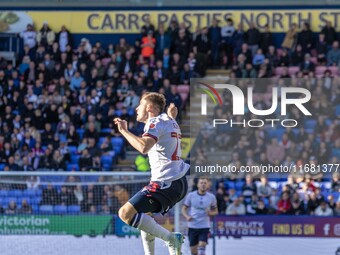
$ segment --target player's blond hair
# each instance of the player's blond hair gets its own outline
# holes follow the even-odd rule
[[[163,94],[158,93],[154,92],[145,92],[142,96],[141,100],[142,99],[143,99],[151,103],[158,108],[158,109],[160,113],[164,111],[166,103],[166,100]]]

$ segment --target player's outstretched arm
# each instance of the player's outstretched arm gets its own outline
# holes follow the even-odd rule
[[[178,110],[174,103],[171,103],[168,108],[167,112],[168,116],[172,118],[172,119],[176,119],[176,118],[178,114]]]
[[[141,153],[144,154],[148,153],[149,150],[153,147],[156,142],[154,138],[148,137],[140,137],[136,136],[130,132],[128,130],[126,121],[119,118],[114,118],[114,122],[118,127],[119,132],[123,135],[132,146]]]

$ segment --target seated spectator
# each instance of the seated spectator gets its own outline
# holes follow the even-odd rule
[[[310,58],[311,58],[310,54],[306,53],[308,54],[305,54],[304,58],[304,62],[301,63],[300,68],[300,69],[303,73],[305,75],[309,74],[310,72],[314,72],[315,68],[315,66],[313,62],[311,62]]]
[[[340,216],[340,202],[339,200],[336,204],[336,206],[334,210],[334,216]]]
[[[23,199],[22,202],[21,207],[18,211],[18,214],[32,214],[33,210],[32,212],[32,208],[28,203],[26,199]]]
[[[226,215],[245,215],[246,211],[245,205],[242,203],[241,202],[239,198],[236,198],[233,202],[233,203],[228,206],[226,211]]]
[[[338,41],[334,41],[332,45],[332,49],[327,53],[327,65],[330,66],[338,66],[340,61],[340,54],[339,43]]]
[[[236,191],[235,189],[229,189],[228,192],[229,196],[229,200],[232,202],[237,198]]]
[[[250,201],[246,204],[246,213],[249,214],[256,214],[256,210],[258,205],[258,198],[256,194],[253,194]]]
[[[333,195],[329,195],[327,198],[328,206],[333,210],[334,210],[336,206],[336,201],[335,203],[334,196]]]
[[[82,153],[81,157],[80,157],[78,162],[80,170],[81,171],[87,171],[88,167],[88,166],[92,165],[92,161],[91,156],[89,153],[88,149],[85,148],[82,152]]]
[[[285,48],[284,50],[283,48],[282,53],[278,60],[278,64],[276,64],[280,67],[281,65],[281,67],[285,66],[283,67],[288,67],[290,62],[287,50]]]
[[[299,44],[298,44],[294,52],[292,53],[291,58],[291,65],[294,66],[299,66],[303,63],[304,59],[304,53],[301,45]]]
[[[54,169],[56,171],[65,171],[66,167],[66,163],[64,157],[60,152],[59,150],[55,150],[53,154],[53,155],[51,163],[51,169]]]
[[[255,213],[259,215],[264,215],[268,214],[268,209],[265,205],[265,204],[261,198],[259,201],[258,199],[256,210],[255,208]]]
[[[253,58],[253,62],[252,60],[253,66],[256,68],[254,69],[259,69],[259,66],[263,64],[265,59],[265,57],[262,51],[263,50],[259,48],[259,50],[258,48],[256,54]]]
[[[299,194],[295,192],[292,197],[291,203],[292,205],[291,210],[291,214],[296,215],[301,215],[305,214],[304,202],[302,201],[301,200]]]
[[[333,216],[333,211],[328,205],[326,202],[327,201],[322,201],[320,205],[316,208],[315,213],[316,216]]]
[[[77,205],[78,200],[77,199],[75,196],[71,187],[64,186],[63,185],[59,194],[58,200],[58,204],[63,205],[67,205],[65,206],[72,205]]]
[[[46,148],[44,153],[45,154],[41,156],[39,160],[39,168],[46,169],[52,169],[52,157],[53,159],[52,153],[50,148]]]
[[[8,205],[8,207],[5,211],[5,214],[11,214],[9,215],[17,214],[18,212],[17,205],[15,201],[10,201]]]
[[[291,209],[291,202],[289,197],[289,193],[287,192],[283,192],[281,196],[281,198],[278,203],[278,207],[277,214],[289,214]]]
[[[308,194],[307,210],[307,213],[310,215],[314,215],[315,213],[316,208],[320,205],[320,201],[317,198],[315,193],[313,191],[312,194],[311,192],[309,196]]]
[[[271,188],[268,182],[268,180],[266,176],[262,176],[261,179],[261,183],[257,188],[257,195],[261,198],[269,198],[271,194]]]
[[[47,188],[43,188],[42,193],[42,198],[41,205],[56,205],[59,203],[59,199],[57,189],[51,184],[49,184],[48,183]]]
[[[339,179],[340,174],[338,173],[333,173],[332,178],[332,185],[331,187],[333,192],[338,192],[340,188],[340,177]]]
[[[249,174],[247,174],[246,179],[246,183],[243,185],[242,190],[242,195],[246,198],[252,198],[250,197],[254,194],[256,194],[256,187],[255,183],[254,183],[251,175]]]
[[[325,65],[326,63],[327,48],[327,44],[325,40],[325,34],[321,33],[320,33],[318,37],[320,37],[319,38],[316,45],[317,58],[317,62],[321,64],[321,65]]]

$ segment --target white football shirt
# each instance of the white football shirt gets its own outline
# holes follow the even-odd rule
[[[163,113],[156,117],[149,119],[145,125],[143,136],[151,137],[156,140],[156,144],[152,147],[148,153],[151,170],[151,181],[157,181],[164,182],[177,180],[184,176],[189,168],[189,165],[184,162],[181,158],[181,132],[179,126],[176,121],[168,116],[167,114]]]
[[[212,193],[208,192],[207,192],[203,195],[199,194],[197,190],[196,191],[190,192],[186,197],[183,204],[188,207],[188,213],[192,218],[192,220],[188,222],[188,227],[197,229],[204,228],[210,228],[210,218],[207,212],[208,208],[210,210],[217,208],[217,202],[216,198]]]

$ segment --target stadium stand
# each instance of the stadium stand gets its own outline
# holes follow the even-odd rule
[[[227,38],[229,43],[223,42],[218,24],[194,33],[175,22],[172,27],[165,28],[171,42],[169,49],[163,48],[157,40],[160,31],[152,29],[141,35],[138,41],[128,43],[123,39],[111,49],[102,47],[100,42],[92,42],[83,37],[79,45],[73,45],[71,40],[61,46],[60,35],[72,37],[72,30],[54,31],[56,39],[51,43],[47,42],[47,30],[38,28],[37,33],[42,33],[42,39],[31,47],[26,41],[16,67],[0,57],[0,129],[0,171],[115,171],[128,146],[113,125],[112,121],[117,115],[128,121],[130,129],[136,134],[141,134],[143,127],[134,122],[134,109],[144,91],[158,91],[165,94],[169,105],[172,101],[180,110],[184,110],[189,98],[189,86],[187,82],[190,78],[204,77],[208,68],[229,69],[231,78],[273,78],[273,84],[281,84],[283,78],[303,78],[305,82],[299,85],[310,88],[315,96],[312,101],[313,115],[310,119],[303,119],[301,128],[291,132],[287,129],[261,130],[261,134],[254,134],[245,138],[242,132],[233,132],[226,147],[234,153],[231,163],[238,164],[246,159],[256,163],[271,162],[265,144],[269,144],[284,151],[284,156],[278,163],[285,164],[293,161],[300,164],[308,162],[339,163],[340,157],[340,82],[338,66],[340,62],[337,39],[327,42],[315,40],[307,41],[303,31],[298,32],[291,47],[274,48],[273,55],[268,51],[267,44],[263,43],[265,32],[253,33],[256,27],[246,31],[237,30]],[[340,183],[338,175],[329,178],[308,176],[270,179],[261,181],[248,177],[241,180],[227,179],[218,182],[217,193],[220,214],[225,214],[229,205],[239,198],[246,206],[248,214],[264,213],[281,214],[315,214],[322,201],[327,201],[330,208],[338,215],[340,202],[339,193]],[[109,205],[111,213],[116,213],[122,198],[130,195],[125,187],[109,186],[106,190],[116,194],[110,203],[102,198],[108,198],[104,191],[93,191],[91,186],[82,186],[80,190],[73,186],[49,185],[32,185],[29,181],[27,185],[1,184],[0,191],[1,207],[5,213],[18,213],[21,208],[32,207],[21,211],[26,213],[57,214],[76,214],[94,211],[99,212],[104,205]],[[267,107],[271,95],[269,87],[262,95],[254,95],[254,101]],[[325,44],[329,49],[322,62],[320,48]],[[149,41],[155,44],[155,50],[151,47],[146,52],[143,43]],[[203,139],[198,139],[197,147],[202,148]],[[230,103],[229,95],[224,95],[224,102]],[[267,211],[259,206],[260,201],[264,202]],[[325,29],[322,33],[327,37],[329,30]],[[250,148],[260,148],[254,152],[249,152]],[[276,138],[277,143],[271,144],[272,138]],[[183,115],[179,114],[179,121],[183,121]],[[82,200],[76,199],[79,194],[83,196]],[[302,52],[296,52],[299,44]],[[59,178],[55,182],[66,181]]]

